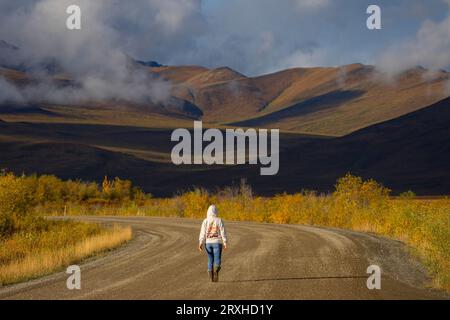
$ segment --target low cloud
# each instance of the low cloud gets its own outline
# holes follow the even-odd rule
[[[386,72],[394,73],[418,65],[434,69],[449,68],[449,17],[443,20],[442,15],[450,0],[431,0],[426,3],[427,13],[417,14],[424,5],[422,0],[379,1],[383,14],[383,30],[369,31],[366,26],[368,0],[227,0],[219,1],[197,0],[145,0],[123,1],[101,0],[17,0],[13,1],[0,1],[0,38],[19,47],[19,51],[4,53],[0,46],[0,64],[8,64],[31,69],[36,76],[45,77],[50,65],[54,71],[58,67],[74,79],[75,87],[52,88],[63,94],[35,94],[42,97],[57,96],[51,101],[59,101],[60,96],[96,99],[132,99],[136,101],[161,101],[168,96],[170,85],[150,76],[145,68],[130,67],[130,57],[142,60],[153,60],[170,65],[200,65],[213,68],[227,66],[249,76],[258,75],[290,67],[335,66],[358,62],[377,65]],[[66,9],[71,3],[82,7],[82,31],[70,31],[65,28]],[[25,100],[32,97],[39,88],[16,88]],[[46,85],[53,85],[51,79],[45,79]]]
[[[326,50],[323,48],[317,48],[313,47],[310,49],[300,49],[294,52],[281,61],[279,66],[283,69],[286,68],[291,68],[300,66],[305,67],[315,67],[324,65],[328,58]]]
[[[16,87],[16,86],[7,81],[4,77],[0,77],[0,104],[5,103],[22,103],[25,101],[22,94]]]
[[[378,59],[377,64],[381,70],[387,73],[394,74],[398,73],[410,68],[418,66],[422,66],[433,71],[449,68],[450,64],[450,8],[449,12],[444,20],[440,22],[436,22],[428,20],[423,22],[415,37],[409,39],[389,47],[386,50]],[[450,0],[444,0],[450,4]]]
[[[85,102],[108,101],[113,100],[144,105],[153,104],[164,104],[168,102],[170,97],[171,84],[169,82],[153,79],[143,73],[135,72],[128,74],[129,78],[104,78],[92,76],[87,76],[72,84],[62,84],[49,77],[41,77],[39,81],[24,85],[16,85],[12,82],[4,78],[0,78],[0,104],[9,103],[15,104],[38,103],[65,104],[77,104]]]
[[[65,28],[66,8],[75,1],[48,0],[23,1],[23,7],[11,6],[6,7],[0,16],[0,29],[8,30],[8,34],[1,34],[12,42],[12,46],[5,43],[0,48],[0,64],[25,70],[34,77],[39,79],[38,84],[29,84],[17,86],[2,79],[0,101],[21,102],[78,103],[84,101],[107,100],[123,100],[138,103],[157,103],[167,101],[170,95],[170,83],[156,78],[149,73],[147,69],[139,66],[125,53],[121,35],[113,28],[110,14],[117,10],[110,1],[76,1],[82,8],[82,30],[72,31]],[[157,11],[158,23],[165,26],[168,33],[177,28],[182,15],[176,13],[172,16],[163,13],[170,9]],[[69,74],[72,82],[64,84],[53,79],[54,73]]]

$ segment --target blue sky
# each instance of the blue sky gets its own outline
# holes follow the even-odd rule
[[[39,85],[20,88],[0,78],[0,101],[22,102],[43,99],[57,103],[77,102],[84,99],[101,100],[112,97],[145,103],[149,100],[160,102],[169,98],[170,83],[150,79],[147,70],[130,70],[129,57],[144,60],[154,60],[167,65],[200,65],[212,68],[228,66],[250,77],[295,67],[337,66],[358,62],[372,65],[392,76],[419,65],[432,70],[450,69],[450,0],[208,0],[14,0],[0,0],[0,38],[20,48],[16,50],[0,48],[0,64],[10,66],[26,66],[45,79],[49,61],[57,63],[80,84],[79,89],[69,88],[63,90],[52,87],[51,77]],[[366,9],[371,4],[380,5],[382,14],[382,30],[371,31],[366,28]],[[66,28],[68,5],[79,5],[82,13],[82,29],[74,31]]]
[[[267,60],[266,67],[253,63],[254,69],[245,65],[251,64],[245,58],[246,54],[241,54],[241,62],[228,58],[223,58],[224,63],[228,60],[240,69],[254,73],[292,66],[328,65],[332,66],[355,62],[370,64],[378,64],[387,50],[395,51],[395,46],[408,41],[413,41],[426,20],[440,23],[449,17],[448,1],[439,0],[433,1],[396,0],[372,1],[363,0],[305,1],[306,5],[301,6],[302,0],[293,1],[235,0],[205,0],[203,6],[203,13],[211,20],[211,24],[224,30],[217,37],[223,36],[223,42],[234,35],[256,39],[259,32],[267,32],[275,44],[262,60]],[[378,4],[382,10],[382,30],[372,32],[366,28],[365,22],[367,18],[366,9],[371,4]],[[247,48],[251,46],[251,41],[242,47]],[[442,49],[450,49],[448,44]],[[424,59],[423,64],[426,65],[428,59]],[[448,68],[449,64],[440,67]]]
[[[104,0],[93,1],[85,0],[0,0],[0,38],[11,42],[30,52],[29,58],[35,59],[55,53],[55,46],[64,54],[59,57],[70,65],[77,65],[73,51],[88,52],[90,56],[101,56],[103,51],[119,50],[139,59],[152,60],[171,65],[192,64],[214,67],[227,66],[248,75],[257,75],[291,67],[334,66],[358,62],[377,65],[388,70],[398,71],[419,65],[434,69],[448,69],[450,65],[450,0],[221,0],[136,0],[132,1]],[[65,8],[67,4],[77,4],[82,8],[84,28],[76,34],[71,34],[64,30]],[[382,12],[382,30],[371,31],[366,28],[366,8],[371,4],[380,5]]]

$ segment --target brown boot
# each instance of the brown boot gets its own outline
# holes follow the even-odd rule
[[[221,268],[220,266],[216,266],[213,273],[213,282],[219,282],[219,272]]]
[[[208,271],[208,276],[211,282],[214,282],[214,272],[212,271]]]

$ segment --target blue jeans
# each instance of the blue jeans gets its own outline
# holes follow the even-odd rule
[[[221,264],[222,244],[218,243],[206,243],[205,245],[205,249],[208,256],[208,271],[212,271],[213,269],[213,265],[217,267],[215,268],[220,268]]]

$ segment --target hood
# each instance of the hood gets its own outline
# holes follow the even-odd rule
[[[207,213],[207,217],[210,218],[217,217],[218,213],[218,211],[215,205],[210,205],[212,206],[209,206]]]

